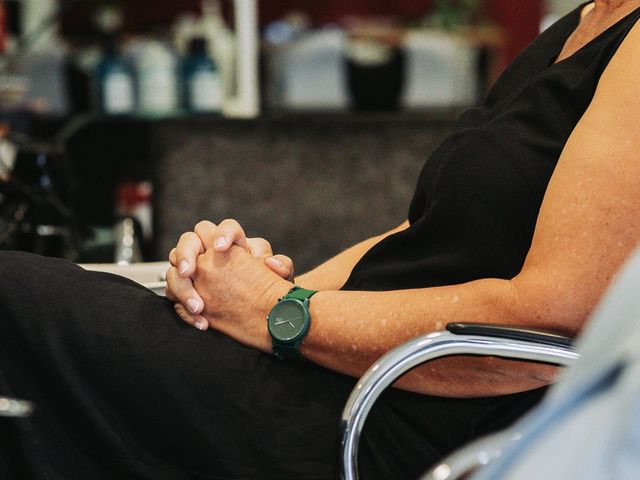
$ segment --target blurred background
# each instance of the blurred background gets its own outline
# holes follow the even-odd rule
[[[87,262],[133,262],[163,259],[179,235],[201,219],[239,218],[250,234],[270,238],[275,249],[293,256],[300,272],[356,241],[399,224],[405,217],[417,176],[428,155],[451,129],[461,110],[479,104],[501,71],[539,32],[582,2],[574,0],[261,0],[0,0],[0,248],[25,250]]]

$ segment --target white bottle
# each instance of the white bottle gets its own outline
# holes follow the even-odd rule
[[[134,77],[130,67],[120,55],[115,44],[112,40],[106,45],[103,57],[98,65],[96,75],[98,94],[98,104],[100,111],[108,115],[121,115],[133,113],[135,106],[135,96]]]
[[[213,59],[220,71],[221,76],[222,98],[223,106],[229,97],[233,95],[234,73],[234,37],[233,33],[227,25],[222,14],[222,9],[220,0],[202,0],[202,15],[199,22],[198,29],[198,34],[204,36],[207,40],[209,57]]]
[[[176,73],[176,63],[174,55],[168,48],[158,41],[148,41],[140,50],[137,56],[138,100],[138,112],[145,115],[165,115],[174,113],[178,109],[179,101],[178,81]]]
[[[184,59],[183,68],[183,81],[185,89],[185,107],[190,111],[195,113],[220,112],[222,107],[222,99],[221,76],[220,71],[215,63],[207,54],[207,50],[206,39],[199,37],[195,37],[190,44],[189,55]]]

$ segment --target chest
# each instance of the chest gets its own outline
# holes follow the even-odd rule
[[[640,6],[640,1],[633,0],[625,2],[618,6],[596,6],[592,3],[584,7],[579,24],[575,30],[568,37],[555,61],[557,63],[567,59],[590,43],[631,13]]]

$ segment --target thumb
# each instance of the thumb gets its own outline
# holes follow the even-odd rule
[[[294,276],[294,268],[293,261],[288,257],[284,255],[276,255],[265,258],[265,263],[273,272],[277,274],[284,279],[289,281],[293,280]]]

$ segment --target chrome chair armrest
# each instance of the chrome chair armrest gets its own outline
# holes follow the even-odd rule
[[[34,408],[32,403],[27,401],[21,400],[16,399],[8,397],[0,397],[0,417],[28,417],[32,413]]]
[[[373,364],[361,378],[353,390],[342,413],[340,429],[340,440],[339,475],[342,480],[355,480],[359,479],[357,462],[359,441],[365,421],[373,405],[383,391],[405,373],[421,364],[443,357],[463,355],[490,356],[566,366],[576,361],[580,356],[571,348],[571,340],[549,332],[523,329],[512,329],[508,327],[476,324],[449,324],[450,331],[436,332],[415,338],[390,351]]]

